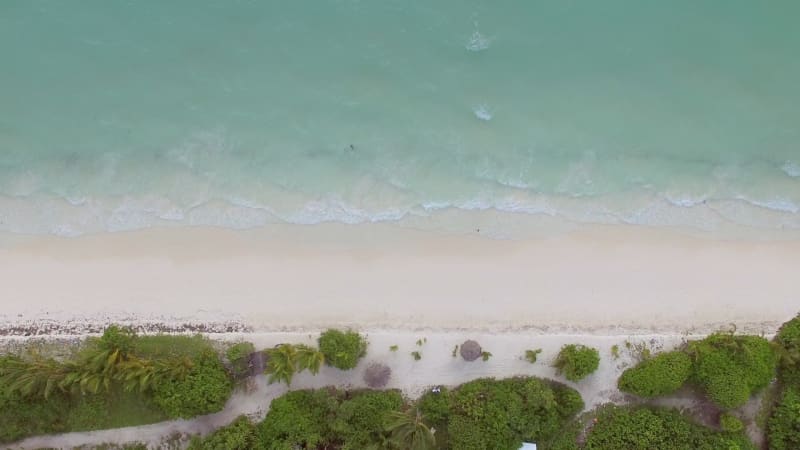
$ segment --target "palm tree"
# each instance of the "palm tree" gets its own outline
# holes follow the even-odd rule
[[[297,372],[308,369],[314,376],[318,373],[325,361],[325,358],[323,353],[317,349],[303,344],[295,345],[296,356],[295,357]]]
[[[433,450],[437,447],[433,431],[424,423],[424,419],[422,415],[419,411],[412,409],[407,412],[395,411],[390,412],[387,418],[386,430],[391,433],[392,440],[403,449],[410,450]]]
[[[281,344],[267,351],[269,358],[267,365],[266,371],[269,375],[269,383],[280,382],[282,381],[289,385],[294,375],[297,371],[296,367],[297,353],[295,347],[290,344]]]
[[[8,393],[16,392],[24,396],[43,396],[46,400],[55,389],[63,390],[63,381],[69,374],[65,367],[52,359],[37,358],[31,361],[26,361],[14,358],[5,361],[0,372],[0,384],[5,385]]]
[[[130,392],[135,390],[141,393],[147,391],[165,380],[184,380],[193,366],[192,362],[189,358],[185,357],[177,360],[156,360],[154,361],[136,358],[132,358],[127,361],[123,362],[117,367],[116,378],[122,385],[124,390]]]

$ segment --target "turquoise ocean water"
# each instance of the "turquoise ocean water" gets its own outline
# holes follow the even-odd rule
[[[213,225],[241,228],[279,222],[293,223],[399,221],[461,209],[501,211],[582,222],[679,225],[710,231],[729,223],[764,229],[800,229],[800,4],[797,0],[753,1],[462,1],[237,1],[5,0],[0,3],[0,231],[72,235],[174,224]]]

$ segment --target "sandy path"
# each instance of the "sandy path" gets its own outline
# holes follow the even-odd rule
[[[377,224],[350,226],[332,224],[312,226],[275,226],[249,232],[205,228],[150,230],[73,238],[0,236],[0,322],[15,323],[49,318],[58,321],[75,319],[106,322],[125,317],[152,318],[242,320],[258,331],[320,328],[331,325],[352,325],[359,328],[411,328],[500,330],[533,328],[555,332],[627,333],[632,331],[670,333],[711,329],[733,322],[755,333],[789,319],[800,307],[800,240],[771,241],[699,239],[667,231],[632,227],[595,228],[559,237],[501,241],[470,235],[447,235]]]

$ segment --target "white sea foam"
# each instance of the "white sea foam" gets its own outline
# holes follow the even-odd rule
[[[473,108],[473,112],[478,119],[485,121],[489,121],[494,117],[486,104],[482,104]]]
[[[667,201],[673,205],[681,207],[687,207],[687,208],[699,205],[705,203],[707,200],[706,196],[696,196],[688,195],[682,196],[678,196],[667,194],[664,197]]]
[[[800,205],[799,205],[791,200],[784,198],[776,198],[768,200],[755,200],[739,196],[737,198],[751,204],[776,211],[792,213],[795,214],[800,212]]]
[[[475,30],[469,39],[465,47],[469,51],[477,52],[485,50],[489,48],[491,44],[491,39],[487,37],[482,34],[477,30]]]
[[[786,174],[792,177],[800,177],[800,164],[792,161],[786,161],[781,168]]]

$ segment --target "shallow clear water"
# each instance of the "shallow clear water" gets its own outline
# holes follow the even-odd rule
[[[82,1],[5,0],[0,9],[0,230],[70,235],[169,224],[206,224],[245,228],[280,221],[292,223],[394,221],[448,209],[488,209],[554,216],[578,222],[684,225],[710,230],[728,222],[767,229],[800,227],[800,26],[800,3],[794,0],[713,2],[679,1],[459,1],[415,2],[381,1]]]

